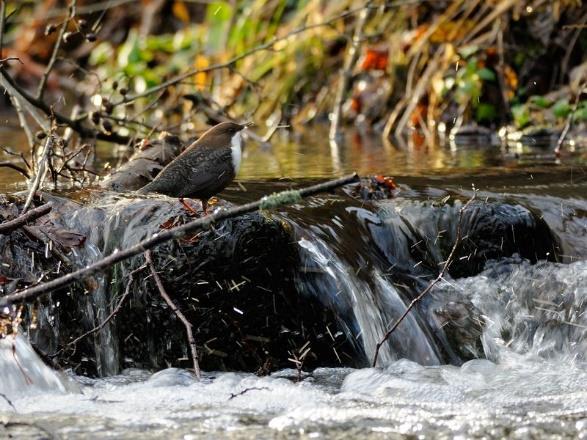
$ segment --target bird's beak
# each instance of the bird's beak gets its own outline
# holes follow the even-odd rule
[[[249,121],[242,124],[243,125],[245,129],[255,125],[253,121]]]

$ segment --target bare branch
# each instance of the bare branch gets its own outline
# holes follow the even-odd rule
[[[381,340],[377,343],[373,360],[372,366],[376,368],[379,353],[381,348],[401,323],[420,300],[441,280],[452,263],[457,249],[460,245],[462,237],[462,223],[463,215],[465,211],[475,198],[475,194],[472,196],[465,205],[460,208],[455,241],[447,258],[440,272],[436,278],[430,282],[428,286],[415,298],[411,302],[404,312],[395,322],[385,334]]]
[[[171,299],[167,293],[160,277],[154,265],[150,249],[148,250],[144,254],[158,289],[161,296],[185,327],[192,358],[194,370],[197,378],[200,379],[201,375],[200,369],[198,361],[197,348],[194,337],[193,338],[192,326],[183,313],[178,308]]]
[[[10,221],[5,222],[0,225],[0,233],[5,235],[22,226],[29,222],[37,219],[49,213],[52,209],[52,203],[50,202],[40,206],[29,211]]]
[[[52,132],[47,138],[45,144],[42,154],[39,160],[37,165],[35,177],[30,187],[28,195],[24,205],[22,209],[21,214],[25,213],[29,207],[36,192],[40,187],[44,179],[46,172],[46,165],[50,150],[52,149],[54,140],[54,136]]]
[[[0,167],[9,168],[19,172],[21,174],[26,178],[30,178],[30,176],[27,170],[11,162],[9,162],[3,161],[5,162],[0,162]]]
[[[49,76],[56,62],[58,53],[60,49],[63,38],[68,25],[70,21],[75,15],[76,0],[71,0],[68,10],[68,15],[61,25],[53,51],[50,59],[44,72],[38,87],[36,97],[37,100],[42,100],[46,84]]]
[[[53,110],[47,103],[32,96],[20,87],[9,74],[4,67],[0,65],[0,75],[5,82],[4,87],[13,89],[29,104],[42,112],[48,117],[54,117],[57,124],[63,124],[71,128],[83,137],[86,138],[102,140],[121,144],[125,144],[129,142],[131,138],[127,136],[123,136],[116,133],[107,133],[89,128],[82,124],[83,120],[79,119],[74,120],[60,113]]]

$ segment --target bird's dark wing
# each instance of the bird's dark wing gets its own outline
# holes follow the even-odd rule
[[[142,188],[140,192],[155,192],[177,197],[186,197],[207,198],[221,191],[234,179],[234,173],[230,148],[201,148],[186,151],[165,167],[151,183]]]
[[[189,170],[184,189],[183,197],[191,197],[206,198],[216,194],[224,189],[234,178],[235,174],[232,162],[231,148],[226,148],[216,148],[208,151],[205,155],[194,152],[186,156],[189,166]]]

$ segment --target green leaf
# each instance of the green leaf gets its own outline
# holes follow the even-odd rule
[[[539,107],[543,108],[547,108],[551,106],[553,102],[543,96],[536,95],[529,97],[529,102]]]
[[[465,46],[460,48],[458,51],[461,56],[466,59],[473,55],[477,52],[479,51],[479,46],[473,45],[469,45],[471,46]]]
[[[496,76],[495,72],[487,68],[481,68],[477,73],[482,80],[487,81],[494,81],[496,80]]]
[[[571,111],[571,107],[567,100],[560,100],[554,105],[553,110],[554,115],[558,118],[566,118],[569,114]]]
[[[481,103],[477,106],[476,113],[476,118],[477,122],[494,120],[497,114],[496,109],[492,104]]]
[[[523,128],[530,123],[530,113],[528,109],[525,105],[519,105],[511,107],[511,109],[514,120],[515,125],[519,128]]]
[[[130,32],[126,41],[120,46],[117,59],[118,65],[122,67],[126,67],[139,62],[142,58],[139,38],[137,33],[133,28]]]
[[[109,42],[101,42],[91,51],[90,56],[89,63],[94,66],[104,64],[111,60],[114,54],[114,50]]]
[[[234,12],[232,7],[227,1],[214,1],[208,5],[206,16],[206,22],[209,27],[207,34],[207,48],[212,52],[218,52],[224,49],[228,38],[228,26]]]
[[[574,119],[577,121],[587,121],[587,101],[583,101],[574,113]]]

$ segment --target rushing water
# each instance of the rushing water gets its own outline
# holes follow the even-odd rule
[[[37,356],[23,336],[0,342],[0,436],[87,438],[251,438],[310,438],[481,437],[529,438],[551,436],[587,439],[587,173],[582,150],[557,159],[544,149],[525,149],[520,155],[502,149],[436,149],[426,152],[389,151],[351,141],[335,162],[324,144],[279,143],[273,152],[253,148],[244,161],[243,186],[227,190],[226,197],[238,203],[283,186],[278,182],[258,182],[261,177],[315,177],[356,168],[365,173],[393,171],[404,186],[398,198],[379,204],[376,212],[351,204],[331,213],[321,208],[333,201],[321,197],[280,213],[292,226],[300,259],[295,281],[304,294],[317,296],[325,304],[335,304],[346,324],[347,336],[355,339],[369,360],[382,333],[407,306],[406,292],[377,258],[405,267],[405,272],[416,276],[421,266],[412,244],[417,237],[438,237],[443,226],[454,220],[456,208],[431,210],[440,201],[457,193],[468,195],[474,184],[479,198],[521,205],[543,219],[559,244],[561,262],[541,261],[534,265],[516,256],[489,262],[479,274],[440,281],[427,300],[426,310],[411,314],[382,349],[377,368],[320,368],[300,375],[294,370],[281,370],[265,378],[247,373],[206,372],[199,382],[186,370],[170,368],[157,372],[133,369],[114,376],[96,379],[54,371]],[[467,331],[479,327],[481,346],[462,344],[451,356],[458,360],[465,353],[474,359],[458,365],[446,365],[445,322],[439,319],[447,313]],[[440,257],[435,238],[425,245],[436,263]],[[3,173],[5,191],[15,187]],[[350,233],[347,224],[354,218],[359,226]]]

